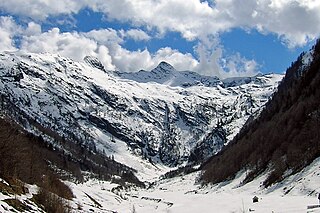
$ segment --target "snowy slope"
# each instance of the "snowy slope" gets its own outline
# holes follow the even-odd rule
[[[266,177],[267,173],[263,174],[253,181],[245,185],[241,184],[245,176],[245,172],[240,172],[234,180],[214,185],[202,186],[196,183],[199,173],[194,173],[187,175],[170,179],[166,179],[156,182],[147,189],[132,188],[119,190],[116,185],[95,180],[91,180],[83,184],[78,184],[69,183],[76,195],[74,202],[81,204],[82,212],[87,212],[91,209],[98,212],[125,212],[129,213],[135,211],[140,213],[155,212],[188,213],[199,212],[207,213],[212,212],[226,213],[233,212],[253,212],[266,213],[275,212],[279,213],[290,212],[309,212],[320,213],[320,207],[307,209],[308,206],[314,206],[318,204],[317,196],[320,191],[320,157],[313,162],[313,163],[298,174],[288,177],[283,181],[266,189],[260,185]],[[94,206],[92,200],[85,194],[88,194],[99,203],[102,207]],[[254,204],[252,198],[258,196],[258,202]]]
[[[37,132],[37,128],[32,123],[37,123],[46,128],[51,130],[68,139],[75,140],[93,150],[99,150],[109,156],[113,154],[116,160],[141,171],[145,170],[144,174],[148,175],[148,166],[140,166],[147,165],[161,171],[162,165],[175,166],[191,162],[199,162],[216,153],[235,136],[247,119],[261,108],[271,96],[283,76],[277,74],[261,75],[251,78],[229,79],[222,81],[214,77],[201,76],[191,72],[178,72],[170,65],[164,62],[150,72],[126,73],[106,71],[98,60],[92,57],[86,57],[83,63],[73,61],[58,55],[46,54],[29,54],[21,52],[7,52],[0,54],[0,87],[2,104],[1,109],[18,121],[26,117],[34,122],[20,122],[27,129]]]

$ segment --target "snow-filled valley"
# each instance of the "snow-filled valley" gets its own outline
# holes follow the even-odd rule
[[[313,163],[298,174],[294,175],[275,185],[267,189],[261,187],[261,183],[264,179],[266,174],[262,175],[253,181],[245,185],[240,184],[244,177],[244,172],[241,172],[234,180],[214,185],[201,186],[197,181],[199,173],[193,173],[175,178],[159,180],[151,184],[145,189],[133,187],[129,188],[121,188],[117,184],[95,179],[90,179],[82,183],[65,182],[71,187],[76,197],[72,201],[68,201],[74,212],[114,212],[129,213],[136,212],[140,213],[159,212],[185,213],[202,212],[219,212],[223,213],[240,212],[256,212],[269,213],[273,212],[282,213],[301,212],[316,213],[320,212],[319,202],[317,196],[320,191],[320,157],[313,162]],[[37,187],[28,185],[29,190],[29,194],[19,196],[5,195],[0,193],[0,200],[8,199],[14,197],[23,201],[32,197],[32,193],[36,193]],[[4,201],[0,201],[0,212],[6,212],[13,208],[8,205]],[[34,203],[27,201],[30,208],[30,212],[42,212]],[[253,202],[254,196],[258,196],[258,202]]]
[[[320,192],[320,157],[313,162],[313,163],[298,174],[291,176],[283,181],[266,189],[261,185],[267,174],[263,174],[253,181],[245,185],[241,183],[245,176],[244,172],[240,172],[234,180],[214,185],[209,185],[203,186],[198,183],[199,172],[173,178],[160,180],[155,182],[145,189],[136,188],[122,189],[120,190],[116,185],[96,180],[91,180],[83,184],[78,184],[69,183],[78,197],[73,202],[81,204],[82,212],[88,212],[93,210],[95,212],[143,212],[141,213],[156,212],[188,213],[199,212],[217,212],[221,213],[240,212],[284,213],[297,212],[320,213],[319,201],[317,197]],[[253,203],[253,197],[258,196],[258,202]],[[94,203],[91,198],[98,202],[101,206]],[[91,195],[90,199],[87,195]]]
[[[147,187],[143,188],[131,185],[122,186],[112,181],[102,181],[87,175],[84,182],[64,181],[73,191],[75,198],[68,202],[74,212],[239,212],[319,212],[317,196],[320,192],[320,158],[316,159],[312,164],[301,171],[268,188],[261,186],[269,172],[263,174],[243,186],[242,182],[247,171],[240,172],[234,180],[213,185],[203,185],[198,181],[202,172],[197,171],[192,173],[171,178],[164,178],[163,174],[189,164],[196,167],[228,144],[248,120],[257,117],[276,89],[283,76],[278,74],[269,74],[243,78],[221,79],[200,75],[189,71],[179,72],[164,61],[151,71],[141,71],[134,73],[114,72],[106,70],[96,58],[86,57],[83,62],[76,62],[58,55],[46,54],[27,54],[22,52],[6,53],[0,54],[0,96],[2,113],[11,117],[28,131],[36,135],[40,135],[54,147],[68,153],[62,143],[57,143],[52,134],[45,135],[47,128],[60,135],[65,140],[74,140],[93,153],[98,152],[133,169],[136,175]],[[26,202],[30,208],[28,212],[42,212],[30,199],[37,190],[37,185],[27,185],[29,192],[24,195],[13,195],[0,193],[0,212],[6,212],[13,209],[2,200],[14,197]],[[252,203],[253,196],[258,196],[258,202]],[[0,179],[0,184],[7,184],[4,180]],[[122,177],[114,175],[115,180]]]

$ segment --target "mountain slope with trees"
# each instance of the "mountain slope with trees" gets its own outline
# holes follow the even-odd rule
[[[203,171],[202,180],[205,183],[216,183],[227,180],[233,179],[239,171],[247,171],[247,175],[243,182],[246,183],[252,180],[260,174],[268,171],[268,175],[263,184],[267,187],[276,182],[280,181],[290,175],[298,172],[309,164],[315,159],[320,156],[320,81],[320,41],[319,39],[310,52],[301,54],[297,60],[287,70],[285,77],[278,87],[278,91],[275,93],[258,118],[247,123],[237,136],[217,155],[208,160],[202,167]]]
[[[48,212],[69,212],[68,202],[74,197],[72,190],[61,180],[68,180],[77,183],[83,182],[87,178],[98,178],[101,180],[107,180],[123,186],[128,185],[145,186],[134,175],[134,170],[107,157],[99,153],[94,153],[72,142],[56,138],[56,142],[64,145],[64,150],[53,146],[41,136],[37,136],[24,130],[21,126],[17,124],[0,112],[0,194],[9,197],[16,197],[20,195],[25,195],[25,198],[19,198],[0,200],[6,202],[12,207],[17,210],[23,210],[33,212],[32,210],[37,210],[42,209]],[[25,184],[31,184],[39,187],[37,193],[30,199],[26,199],[29,192],[28,188]]]

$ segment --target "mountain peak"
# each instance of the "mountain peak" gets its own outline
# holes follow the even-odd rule
[[[171,71],[176,69],[170,64],[164,61],[161,61],[155,69],[159,69],[168,70],[169,71],[170,70]]]

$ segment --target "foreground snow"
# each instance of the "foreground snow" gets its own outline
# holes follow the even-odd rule
[[[143,189],[133,188],[125,190],[115,190],[116,185],[106,182],[102,182],[91,180],[83,184],[76,184],[70,183],[77,197],[74,201],[74,205],[80,208],[76,211],[85,212],[91,211],[98,212],[147,212],[170,212],[174,213],[201,212],[269,212],[320,212],[320,208],[307,209],[307,206],[318,205],[317,195],[320,191],[320,157],[308,167],[298,174],[290,177],[281,183],[275,185],[267,189],[261,187],[262,181],[266,178],[266,174],[259,177],[254,181],[241,187],[241,182],[244,178],[244,174],[239,174],[237,178],[233,181],[205,187],[195,183],[200,173],[197,173],[175,178],[159,181],[150,185],[148,189]],[[259,198],[259,202],[253,204],[252,199],[255,195]]]

